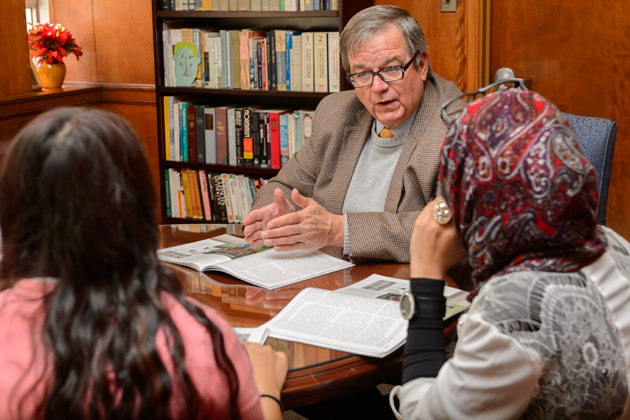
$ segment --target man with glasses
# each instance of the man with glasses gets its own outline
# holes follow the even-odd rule
[[[265,244],[278,250],[336,248],[354,262],[372,259],[409,262],[409,245],[414,222],[425,205],[435,197],[438,189],[436,174],[440,147],[446,131],[446,124],[440,115],[440,104],[462,93],[453,83],[446,81],[431,71],[424,35],[417,21],[406,11],[394,6],[373,6],[358,13],[349,21],[340,38],[341,61],[349,81],[356,89],[329,95],[321,101],[315,114],[311,139],[255,197],[252,211],[244,220],[246,239],[256,246]],[[465,105],[462,101],[455,101],[447,111],[453,115]]]

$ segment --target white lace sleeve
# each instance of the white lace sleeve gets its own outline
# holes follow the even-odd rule
[[[462,319],[458,332],[459,340],[453,357],[441,369],[437,378],[420,378],[394,389],[390,397],[392,408],[399,419],[456,419],[489,418],[504,419],[517,418],[527,407],[533,394],[537,391],[541,370],[540,356],[534,351],[523,346],[515,339],[499,332],[495,327],[483,320],[480,313],[474,310],[482,305],[473,305],[469,314]],[[399,413],[394,409],[393,400],[396,395],[400,401]]]

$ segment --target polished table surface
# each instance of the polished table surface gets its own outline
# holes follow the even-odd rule
[[[228,275],[217,272],[201,272],[173,264],[167,264],[175,273],[184,286],[186,294],[213,308],[229,321],[232,327],[250,328],[259,326],[271,319],[302,289],[309,287],[333,290],[361,281],[372,274],[376,274],[403,279],[409,279],[409,265],[394,263],[363,264],[270,291],[254,286]],[[282,393],[282,399],[286,408],[294,408],[345,395],[376,384],[401,378],[402,348],[383,359],[359,356],[339,351],[288,341],[269,338],[265,343],[287,354],[289,362],[289,372]],[[196,224],[186,225],[160,225],[161,238],[160,249],[205,239],[224,234],[242,236],[241,225]],[[455,332],[456,316],[445,323],[445,336],[449,337]],[[447,279],[448,286],[457,287],[455,283]]]

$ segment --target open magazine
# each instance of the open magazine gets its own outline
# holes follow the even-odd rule
[[[407,336],[407,322],[400,314],[398,301],[401,294],[409,288],[409,281],[374,274],[359,282],[333,291],[314,288],[307,288],[302,291],[277,315],[263,326],[269,330],[271,337],[298,342],[360,355],[383,358],[404,344]],[[467,300],[468,292],[446,286],[444,294],[447,299],[447,307],[445,320],[467,309],[470,304]]]
[[[304,280],[353,266],[350,262],[333,257],[317,250],[305,251],[288,251],[280,252],[268,247],[253,248],[242,239],[231,235],[222,235],[217,237],[174,247],[158,250],[158,258],[163,261],[193,268],[199,271],[209,271],[214,270],[227,273],[246,282],[271,290]]]

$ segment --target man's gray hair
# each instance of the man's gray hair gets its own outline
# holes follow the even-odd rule
[[[346,75],[350,75],[349,53],[354,54],[359,45],[393,26],[400,30],[406,43],[408,55],[412,56],[418,51],[424,52],[428,55],[428,50],[424,34],[418,22],[405,10],[395,6],[387,5],[378,5],[364,9],[353,16],[345,27],[340,38],[340,52],[342,65]],[[420,66],[422,55],[418,55],[413,64],[416,69]],[[431,67],[429,62],[428,76],[431,74]]]

